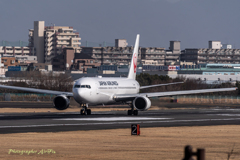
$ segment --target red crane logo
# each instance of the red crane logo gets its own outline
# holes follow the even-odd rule
[[[136,73],[137,63],[137,55],[138,54],[134,53],[133,59],[134,73]]]

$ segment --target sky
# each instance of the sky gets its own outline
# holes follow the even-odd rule
[[[45,25],[48,26],[55,24],[55,26],[72,26],[80,34],[81,42],[89,41],[92,42],[107,42],[114,43],[114,39],[127,39],[128,45],[134,45],[136,34],[140,34],[140,46],[145,47],[158,47],[169,48],[169,41],[174,40],[181,41],[181,49],[190,48],[208,48],[208,40],[217,40],[222,42],[222,44],[232,44],[233,47],[240,49],[240,0],[0,0],[0,41],[4,40],[11,41],[28,41],[28,30],[33,28],[33,21],[45,21]]]

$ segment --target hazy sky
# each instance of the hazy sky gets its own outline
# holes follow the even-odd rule
[[[104,41],[113,43],[116,38],[123,38],[127,39],[129,45],[133,45],[137,34],[140,33],[140,46],[147,47],[161,47],[168,48],[170,40],[181,40],[181,49],[188,48],[208,48],[208,40],[219,40],[223,43],[227,43],[232,44],[236,48],[240,48],[240,0],[0,0],[0,40],[16,41],[19,40],[28,41],[28,29],[33,29],[33,21],[45,21],[45,25],[55,24],[57,26],[72,26],[80,33],[81,41],[103,42]]]

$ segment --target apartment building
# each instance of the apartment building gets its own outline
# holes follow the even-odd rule
[[[127,43],[125,39],[116,39],[115,42],[115,47],[82,47],[82,53],[88,54],[98,62],[102,64],[103,65],[129,65],[132,57],[133,47],[131,46],[126,46]],[[138,63],[144,64],[159,65],[175,65],[179,63],[180,59],[181,52],[180,47],[180,41],[170,41],[170,45],[169,50],[165,50],[165,48],[151,47],[139,47]]]
[[[133,47],[82,47],[82,51],[81,53],[90,55],[90,56],[96,60],[96,62],[101,64],[102,65],[115,65],[113,64],[120,65],[126,65],[130,64],[132,54],[133,50]],[[140,55],[139,53],[139,57],[140,59]]]
[[[133,46],[127,46],[128,43],[127,43],[126,39],[115,39],[115,47],[110,46],[106,47],[82,47],[82,51],[81,53],[87,54],[89,55],[96,60],[96,62],[101,64],[102,65],[129,65],[131,61],[133,50]],[[162,58],[164,61],[164,49],[160,48],[140,48],[139,51],[138,59],[138,63],[141,63],[141,59],[145,59],[146,61],[150,60],[154,60],[153,64],[154,63],[164,64],[164,62],[162,62]],[[151,63],[149,62],[143,62],[146,63]]]
[[[226,63],[239,64],[240,62],[240,49],[209,49],[203,48],[201,49],[185,49],[181,56],[181,61],[188,62],[193,62],[196,64],[216,63]]]
[[[37,63],[37,57],[35,56],[30,56],[30,49],[29,47],[11,46],[0,46],[0,54],[3,59],[4,63],[4,67],[7,68],[9,67],[7,66],[13,66],[21,64],[24,64]]]
[[[164,65],[165,61],[165,48],[149,47],[145,48],[140,48],[141,54],[141,62],[142,64],[155,65]]]
[[[79,33],[74,30],[73,27],[65,26],[45,26],[45,22],[43,21],[34,21],[34,29],[30,29],[29,32],[29,39],[30,55],[36,55],[39,63],[51,63],[53,58],[54,57],[61,54],[62,53],[64,48],[67,47],[71,47],[74,49],[75,53],[80,53],[81,49],[80,45],[82,44],[80,42],[81,38],[79,37]]]
[[[165,65],[178,65],[180,62],[181,51],[180,46],[180,41],[170,41],[170,45],[169,50],[164,51],[166,52],[165,55]]]
[[[86,54],[81,53],[81,54],[76,53],[74,59],[73,67],[72,70],[82,71],[80,72],[85,73],[87,73],[88,68],[99,67],[101,64],[97,62],[90,56]]]
[[[209,48],[205,48],[195,49],[197,48],[190,49],[186,49],[182,52],[181,57],[181,61],[184,62],[192,62],[195,64],[217,63],[238,64],[240,63],[240,49],[223,49],[220,41],[209,41]]]
[[[11,46],[0,46],[0,54],[3,55],[3,54],[11,56],[26,56],[30,54],[30,50],[29,47],[25,47]]]
[[[73,48],[67,47],[63,49],[63,53],[56,56],[52,59],[52,66],[54,71],[60,71],[69,70],[71,69],[73,64],[74,58],[75,53]]]

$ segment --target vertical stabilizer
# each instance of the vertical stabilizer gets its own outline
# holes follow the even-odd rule
[[[136,79],[137,65],[138,52],[139,48],[139,40],[140,36],[138,33],[136,39],[133,53],[130,66],[128,75],[128,79]]]

